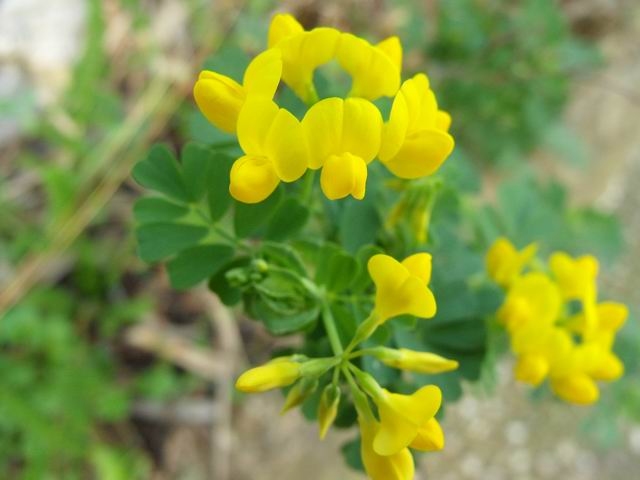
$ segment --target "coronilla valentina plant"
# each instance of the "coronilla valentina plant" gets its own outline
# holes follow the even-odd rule
[[[285,392],[282,413],[300,407],[305,416],[317,422],[320,439],[334,427],[359,426],[359,441],[344,447],[349,462],[375,480],[408,480],[414,478],[414,452],[443,450],[446,438],[439,422],[443,403],[460,397],[462,379],[478,381],[489,339],[484,319],[497,309],[495,289],[487,279],[479,283],[485,249],[464,238],[469,225],[462,225],[465,204],[456,194],[456,180],[441,173],[454,149],[450,115],[441,109],[425,73],[402,78],[402,45],[396,36],[375,44],[349,33],[325,27],[306,30],[289,14],[273,16],[265,50],[247,62],[241,79],[209,70],[201,71],[192,91],[200,113],[232,141],[210,146],[186,144],[177,161],[170,149],[158,145],[132,172],[138,184],[155,193],[140,199],[134,209],[140,257],[147,262],[164,262],[173,287],[186,290],[204,281],[224,304],[259,322],[273,335],[299,335],[301,347],[275,352],[273,358],[239,375],[236,390],[250,394],[281,388]],[[622,374],[622,364],[612,351],[614,339],[627,314],[624,305],[598,302],[595,258],[553,254],[548,268],[537,259],[535,245],[519,251],[503,238],[487,254],[488,275],[507,293],[497,315],[509,335],[517,359],[516,378],[536,386],[548,378],[555,393],[569,402],[586,404],[597,401],[597,381],[614,379]],[[347,95],[322,94],[339,90],[321,86],[328,63],[350,79]]]

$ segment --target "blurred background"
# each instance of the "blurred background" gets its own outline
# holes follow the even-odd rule
[[[329,24],[376,40],[398,33],[405,47],[405,74],[427,71],[443,108],[452,112],[458,148],[455,159],[473,176],[469,199],[504,209],[514,202],[528,207],[552,235],[560,235],[558,226],[566,222],[602,261],[605,296],[629,303],[633,314],[620,339],[628,373],[623,380],[606,387],[601,402],[590,410],[569,406],[513,383],[509,359],[500,360],[496,373],[464,386],[463,398],[447,408],[445,451],[421,457],[418,479],[548,480],[628,480],[640,465],[640,384],[633,354],[640,346],[636,320],[639,306],[640,242],[640,4],[635,0],[312,0],[278,2],[261,0],[0,0],[0,479],[193,479],[240,480],[364,478],[344,464],[340,448],[354,432],[334,431],[320,444],[315,427],[297,411],[280,418],[281,393],[237,400],[230,388],[239,368],[265,358],[274,348],[295,344],[296,338],[272,338],[258,325],[245,318],[233,319],[205,288],[181,294],[170,289],[163,268],[146,265],[137,258],[131,208],[140,191],[130,178],[131,167],[159,140],[177,148],[192,139],[206,143],[226,142],[195,109],[190,90],[202,65],[237,77],[249,57],[264,48],[270,16],[277,11],[293,12],[306,27]],[[519,231],[519,242],[532,241],[531,232]]]

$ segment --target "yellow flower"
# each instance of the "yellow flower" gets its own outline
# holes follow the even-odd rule
[[[596,258],[592,256],[585,256],[574,259],[565,253],[561,252],[555,252],[550,259],[550,267],[556,277],[565,298],[570,300],[574,299],[583,300],[596,297],[596,279],[598,272],[598,262]]]
[[[241,391],[247,393],[257,393],[266,391],[272,389],[290,385],[296,381],[301,375],[301,365],[293,361],[276,359],[262,366],[253,368],[243,373],[238,379],[236,383],[236,388]]]
[[[318,100],[313,81],[313,74],[316,68],[328,62],[334,58],[340,34],[337,29],[322,27],[307,32],[294,17],[288,14],[278,14],[273,17],[269,30],[268,39],[268,48],[275,48],[282,52],[283,67],[282,72],[282,79],[305,103],[310,104]]]
[[[548,325],[556,321],[560,313],[562,305],[560,294],[558,287],[549,277],[541,273],[533,272],[526,274],[515,281],[509,290],[504,303],[498,312],[498,319],[507,326],[508,331],[512,331],[532,322],[538,325]]]
[[[333,201],[350,195],[358,199],[364,198],[367,173],[367,166],[375,157],[380,147],[382,120],[379,110],[371,103],[365,100],[352,98],[344,100],[339,98],[328,98],[317,103],[310,108],[301,122],[309,145],[310,157],[309,167],[313,169],[323,168],[321,175],[321,187],[326,196]]]
[[[490,276],[495,282],[503,287],[507,287],[513,283],[521,274],[523,270],[535,255],[538,247],[534,244],[530,244],[520,251],[517,250],[510,241],[505,238],[500,238],[494,242],[489,250],[486,257],[487,270]]]
[[[318,420],[320,428],[320,439],[324,439],[329,429],[334,422],[337,416],[340,399],[340,390],[335,384],[329,384],[325,389],[322,394],[318,410]]]
[[[375,255],[368,261],[368,270],[373,281],[376,286],[375,309],[379,317],[378,322],[381,323],[392,317],[408,314],[423,318],[432,318],[436,312],[436,303],[432,292],[428,287],[431,275],[431,255],[426,253],[418,253],[407,258],[401,263],[389,256],[381,254]]]
[[[439,423],[435,418],[430,418],[424,426],[419,429],[417,436],[410,445],[410,448],[422,451],[438,451],[443,449],[445,441],[443,431]]]
[[[413,458],[408,448],[403,448],[391,455],[379,455],[374,448],[374,440],[377,436],[380,429],[380,425],[373,417],[365,418],[359,414],[359,422],[361,434],[361,454],[364,466],[368,476],[372,480],[413,480],[414,476],[414,463]]]
[[[238,159],[232,167],[230,175],[230,192],[233,197],[244,203],[258,203],[268,197],[275,189],[280,181],[291,182],[300,178],[308,167],[308,145],[300,122],[289,111],[279,108],[272,100],[258,99],[248,99],[240,112],[237,126],[239,143],[246,155]]]
[[[599,395],[599,390],[594,380],[584,373],[577,373],[566,376],[551,378],[551,387],[555,394],[567,402],[582,405],[589,405],[597,402]]]
[[[349,33],[342,33],[339,38],[336,54],[336,58],[341,67],[352,76],[352,87],[349,95],[374,100],[382,96],[394,96],[400,86],[401,75],[402,49],[399,39],[395,37],[391,37],[374,46],[365,40]]]
[[[239,113],[247,97],[256,97],[271,100],[274,95],[280,81],[282,69],[281,51],[270,49],[255,57],[246,69],[242,86],[231,78],[212,71],[202,71],[194,87],[193,93],[197,105],[206,118],[216,127],[229,133],[235,133]]]
[[[435,415],[440,408],[442,397],[440,389],[434,385],[429,385],[421,388],[411,395],[396,394],[383,389],[375,396],[374,400],[378,408],[380,419],[380,427],[373,441],[373,450],[380,455],[394,455],[410,445],[417,438],[419,433]]]
[[[573,347],[571,337],[565,330],[549,324],[545,325],[536,322],[532,322],[512,332],[511,346],[518,359],[515,369],[516,380],[536,386],[546,378],[553,364],[567,356]]]
[[[454,145],[453,137],[447,133],[450,121],[448,114],[439,111],[435,96],[429,85],[427,77],[423,74],[419,74],[403,83],[393,102],[389,120],[384,126],[383,139],[379,156],[380,160],[392,173],[401,178],[413,179],[433,174],[453,151]]]
[[[416,351],[403,348],[397,349],[393,349],[385,347],[377,347],[370,352],[378,359],[387,365],[394,368],[428,374],[432,374],[441,373],[457,369],[459,365],[457,361],[448,359],[433,353]]]

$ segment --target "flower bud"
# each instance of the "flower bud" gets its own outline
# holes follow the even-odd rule
[[[374,349],[376,351],[371,353],[386,365],[394,368],[428,374],[435,374],[455,370],[459,365],[457,361],[448,359],[429,352],[420,352],[402,348],[398,350],[384,347]]]
[[[339,388],[334,384],[329,384],[323,391],[320,402],[318,412],[318,420],[320,428],[320,439],[324,439],[329,429],[334,422],[337,415],[341,392]]]
[[[280,413],[283,414],[291,409],[300,405],[308,398],[312,395],[318,386],[318,382],[317,378],[302,378],[299,382],[294,385],[289,391],[286,398],[285,403]]]
[[[236,383],[236,388],[241,391],[247,393],[257,393],[266,391],[272,389],[290,385],[296,381],[301,375],[301,364],[288,360],[276,360],[263,365],[249,370],[243,373],[238,379]]]

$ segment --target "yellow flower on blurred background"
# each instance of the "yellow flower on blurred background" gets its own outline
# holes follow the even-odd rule
[[[352,76],[352,84],[349,96],[360,97],[371,100],[384,96],[390,97],[396,94],[400,86],[402,61],[402,47],[397,37],[391,37],[374,46],[364,39],[349,33],[342,33],[339,39],[336,54],[336,58],[341,67]]]
[[[268,39],[268,47],[277,49],[282,52],[283,67],[282,72],[282,79],[304,102],[310,105],[319,100],[313,82],[313,74],[316,68],[328,62],[334,58],[341,33],[336,29],[324,27],[316,28],[307,32],[291,14],[278,14],[273,17],[269,30]]]
[[[563,252],[555,252],[550,259],[550,267],[556,278],[563,294],[569,300],[573,299],[582,300],[589,298],[595,298],[597,289],[596,284],[596,279],[599,267],[597,259],[590,255],[574,258]]]
[[[506,298],[498,313],[498,318],[511,332],[525,325],[533,323],[537,326],[549,325],[556,321],[560,313],[562,305],[561,295],[557,286],[546,274],[535,272],[531,272],[517,279],[508,291]]]
[[[438,451],[443,449],[445,441],[444,437],[444,433],[440,424],[435,418],[430,418],[427,423],[420,428],[416,437],[410,445],[410,448],[422,451]]]
[[[235,133],[238,117],[241,109],[248,97],[256,97],[271,100],[274,96],[280,81],[283,67],[281,53],[277,50],[269,49],[256,56],[246,69],[242,86],[231,78],[218,73],[206,70],[201,72],[199,78],[194,87],[193,93],[196,102],[203,115],[215,126],[229,133]]]
[[[536,254],[537,248],[535,244],[529,245],[519,252],[508,239],[501,237],[495,241],[489,250],[486,256],[486,264],[489,275],[497,284],[503,287],[507,287],[517,279],[522,273],[524,269]]]
[[[431,275],[431,255],[426,253],[419,253],[406,258],[402,263],[387,255],[380,254],[372,256],[368,263],[368,269],[371,277],[376,287],[375,309],[379,317],[377,322],[381,323],[392,317],[408,314],[423,318],[432,318],[436,312],[436,302],[432,292],[428,287]]]
[[[404,395],[390,392],[384,389],[374,397],[380,417],[380,427],[374,439],[373,448],[380,455],[393,455],[407,447],[417,438],[418,434],[436,414],[440,407],[442,399],[441,391],[437,386],[428,385],[421,388],[411,395]]]
[[[245,154],[233,164],[230,176],[230,194],[238,200],[247,203],[261,202],[272,193],[281,181],[291,182],[300,178],[307,169],[309,158],[307,143],[300,123],[289,111],[279,108],[272,100],[258,99],[249,99],[242,108],[238,120],[238,140]]]
[[[439,113],[436,97],[430,88],[428,78],[423,74],[417,74],[411,79],[405,81],[394,99],[389,119],[384,127],[382,144],[379,156],[381,162],[396,176],[407,179],[413,179],[434,174],[454,149],[454,138],[447,132],[451,118],[445,113]]]
[[[360,413],[358,417],[360,426],[361,438],[361,456],[367,474],[371,480],[413,480],[414,476],[414,463],[412,455],[406,447],[391,455],[380,455],[374,448],[374,440],[378,435],[380,428],[380,424],[372,417],[366,418]]]
[[[340,98],[328,98],[317,103],[309,109],[302,121],[302,125],[309,145],[310,157],[309,167],[313,169],[322,168],[321,179],[321,187],[325,195],[332,200],[343,198],[350,195],[357,199],[364,198],[367,175],[367,166],[375,157],[380,147],[382,120],[379,110],[371,102],[361,99],[352,98],[344,100]]]

